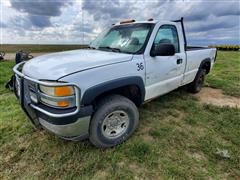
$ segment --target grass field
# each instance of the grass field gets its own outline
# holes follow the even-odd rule
[[[88,140],[80,142],[70,142],[62,140],[44,131],[36,131],[32,128],[12,92],[4,89],[5,82],[10,78],[13,62],[10,61],[0,62],[0,107],[1,111],[0,116],[0,179],[32,179],[36,178],[41,179],[77,179],[81,178],[86,179],[165,179],[171,178],[178,179],[226,179],[230,178],[239,180],[240,176],[240,110],[236,108],[224,107],[219,107],[211,105],[203,105],[199,103],[197,99],[187,92],[182,88],[144,105],[140,109],[140,125],[136,132],[128,141],[114,148],[103,150],[97,149],[90,144]],[[224,93],[234,96],[239,97],[240,88],[239,84],[240,64],[240,52],[219,52],[217,61],[213,70],[207,77],[207,86],[223,89]],[[226,159],[216,155],[217,148],[221,149],[225,149],[229,151],[230,157]]]
[[[240,97],[240,52],[235,52],[227,51],[223,52],[219,51],[217,61],[213,71],[212,71],[210,76],[207,76],[207,84],[214,88],[219,88],[224,90],[225,94],[231,95],[233,96]]]
[[[42,52],[54,52],[70,50],[76,49],[80,49],[84,47],[87,47],[87,45],[42,45],[30,44],[24,45],[10,44],[6,44],[4,45],[0,45],[0,51],[5,51],[7,53],[14,53],[20,50],[28,51],[37,53]]]

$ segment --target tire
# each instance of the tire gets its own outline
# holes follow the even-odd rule
[[[97,147],[103,148],[112,147],[122,143],[124,141],[131,136],[136,129],[138,125],[139,121],[139,113],[137,108],[135,104],[130,100],[122,96],[118,95],[112,95],[102,98],[97,105],[97,109],[92,118],[90,123],[89,134],[89,138],[91,143]]]
[[[199,69],[193,82],[189,84],[188,89],[189,91],[193,93],[197,93],[200,92],[204,84],[205,77],[206,73],[206,70],[204,69]]]

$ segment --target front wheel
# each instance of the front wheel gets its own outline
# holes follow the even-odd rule
[[[205,77],[206,73],[206,70],[204,69],[199,69],[193,82],[189,84],[188,88],[190,92],[195,93],[196,93],[200,92],[204,84]]]
[[[133,133],[137,127],[139,120],[139,115],[138,110],[136,106],[133,102],[126,98],[122,96],[118,95],[113,95],[103,98],[98,104],[97,109],[91,121],[90,126],[89,138],[92,144],[96,145],[95,146],[103,148],[110,147],[117,145],[121,143],[133,134]]]

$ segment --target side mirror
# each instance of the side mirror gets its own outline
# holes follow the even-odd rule
[[[151,50],[150,54],[152,57],[157,56],[173,56],[175,53],[175,48],[173,44],[165,43],[164,44],[160,44],[156,46],[153,46]]]

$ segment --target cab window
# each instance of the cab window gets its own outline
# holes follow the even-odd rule
[[[177,30],[175,26],[173,25],[164,25],[160,27],[155,38],[154,42],[154,46],[156,46],[162,44],[173,44],[175,48],[175,52],[178,53],[179,51],[179,42]]]

